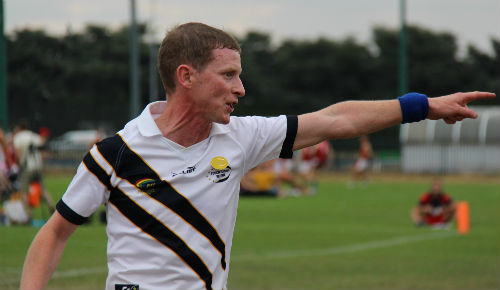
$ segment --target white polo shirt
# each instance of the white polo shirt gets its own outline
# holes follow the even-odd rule
[[[185,148],[163,137],[154,120],[164,110],[165,102],[156,102],[147,106],[141,115],[130,122],[114,136],[106,139],[94,146],[85,157],[69,187],[57,206],[58,211],[67,219],[76,224],[81,224],[103,204],[107,204],[108,265],[109,271],[105,289],[131,289],[137,285],[142,289],[226,289],[231,247],[239,196],[240,181],[245,173],[262,162],[279,157],[290,158],[297,130],[297,116],[261,117],[232,117],[228,125],[213,124],[209,137],[198,144]]]
[[[31,171],[38,171],[42,169],[42,157],[39,149],[37,148],[43,145],[43,141],[41,137],[37,134],[31,131],[27,130],[23,130],[14,135],[13,143],[15,148],[20,151],[19,159],[19,163],[22,170]]]

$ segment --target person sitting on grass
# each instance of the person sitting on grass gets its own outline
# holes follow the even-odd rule
[[[240,196],[254,196],[277,197],[283,197],[284,193],[281,187],[279,175],[274,172],[273,168],[273,164],[276,160],[271,160],[261,164],[248,172],[242,179],[240,185]]]
[[[455,204],[450,196],[443,192],[441,180],[434,180],[429,191],[422,194],[417,205],[412,209],[411,214],[412,221],[418,226],[429,226],[437,228],[447,228],[455,215]]]

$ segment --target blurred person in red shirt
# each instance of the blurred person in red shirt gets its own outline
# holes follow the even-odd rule
[[[357,157],[352,169],[352,177],[350,183],[351,186],[354,186],[356,182],[361,182],[366,185],[368,182],[369,177],[368,176],[371,166],[373,158],[374,152],[373,154],[373,149],[370,141],[367,135],[364,135],[359,138],[360,146]]]
[[[443,191],[442,186],[442,182],[437,179],[432,182],[431,188],[420,196],[418,204],[411,210],[411,217],[414,224],[418,226],[430,226],[438,228],[443,227],[447,227],[453,219],[455,215],[456,207],[454,202],[450,196]]]

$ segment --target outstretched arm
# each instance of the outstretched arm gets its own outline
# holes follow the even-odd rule
[[[21,281],[20,289],[42,289],[45,287],[56,268],[62,255],[66,242],[69,237],[75,230],[78,226],[68,221],[56,211],[49,220],[40,230],[33,241],[28,251],[24,265]]]
[[[298,130],[293,149],[296,150],[316,144],[324,140],[352,138],[371,133],[402,123],[403,117],[400,102],[396,99],[394,100],[370,101],[348,101],[335,104],[316,112],[300,115],[298,118]],[[433,98],[428,98],[428,102],[429,106],[427,118],[434,120],[441,119],[450,124],[460,121],[466,118],[476,118],[477,114],[472,110],[467,107],[467,104],[476,100],[495,97],[495,94],[486,92],[470,92],[468,93],[459,93]]]

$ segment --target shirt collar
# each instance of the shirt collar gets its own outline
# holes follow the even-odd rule
[[[143,136],[148,137],[162,134],[155,122],[154,119],[158,117],[165,108],[167,102],[163,101],[159,101],[148,104],[141,114],[139,115],[138,120],[138,127],[139,131]]]
[[[212,126],[211,131],[209,135],[209,137],[216,135],[223,134],[225,134],[229,132],[229,128],[228,125],[220,124],[216,123],[212,123]]]
[[[149,137],[162,134],[155,121],[156,118],[159,117],[165,108],[166,104],[166,101],[159,101],[148,104],[138,118],[138,127],[139,131],[144,137]],[[211,133],[210,131],[209,137],[216,135],[229,133],[228,125],[220,124],[216,123],[212,123]]]

